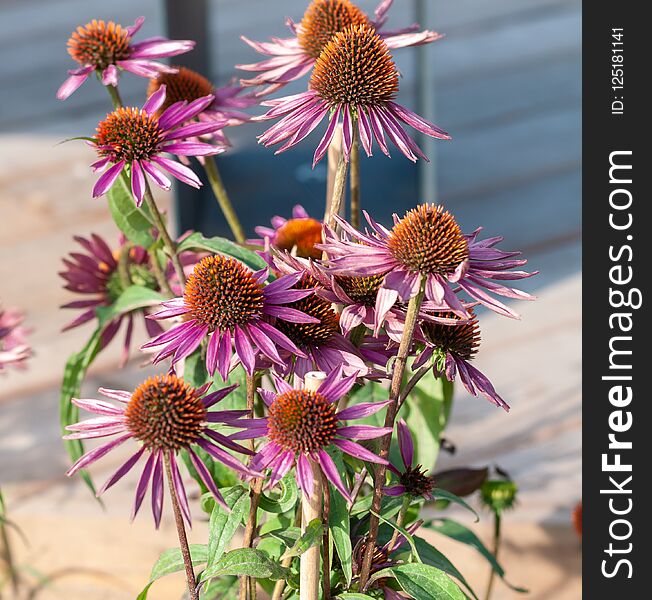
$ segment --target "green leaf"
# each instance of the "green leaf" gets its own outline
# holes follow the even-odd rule
[[[284,559],[302,555],[305,552],[312,547],[319,544],[323,535],[323,525],[321,519],[317,518],[310,521],[305,530],[305,531],[292,547],[285,552],[281,558]]]
[[[430,370],[417,384],[409,395],[401,410],[401,415],[405,420],[412,434],[415,448],[415,455],[414,464],[421,464],[427,469],[434,468],[439,452],[441,435],[447,424],[453,397],[453,384],[444,377],[436,378]],[[395,443],[393,457],[397,450]]]
[[[347,592],[338,595],[335,597],[341,600],[375,600],[373,597],[365,594],[352,592]]]
[[[160,578],[167,575],[184,570],[185,567],[180,548],[173,548],[167,550],[162,553],[152,569],[150,576],[150,580],[146,586],[137,597],[137,600],[145,600],[149,590],[155,581]],[[202,544],[190,544],[189,548],[191,557],[191,561],[194,566],[205,563],[207,559],[207,546]]]
[[[66,363],[60,394],[60,422],[63,434],[68,433],[65,428],[70,425],[79,421],[79,409],[70,401],[74,397],[79,397],[82,382],[90,365],[99,352],[101,345],[102,328],[98,327],[94,332],[84,348],[79,352],[71,355]],[[84,453],[84,447],[81,440],[65,440],[64,443],[71,461],[75,463]],[[90,475],[86,470],[81,470],[80,475],[94,495],[96,491]]]
[[[466,596],[455,582],[448,577],[443,571],[429,565],[414,563],[407,563],[384,569],[374,574],[372,580],[374,581],[380,578],[391,576],[395,578],[401,588],[415,600],[466,600]]]
[[[290,548],[294,546],[301,536],[301,529],[297,527],[292,526],[292,527],[283,528],[270,531],[268,535],[280,541],[284,544],[286,548]]]
[[[198,388],[210,381],[210,377],[207,372],[205,360],[202,354],[201,345],[200,348],[185,359],[184,372],[183,377],[184,381],[193,387]]]
[[[254,251],[239,245],[225,238],[217,237],[205,238],[200,232],[195,232],[183,240],[177,248],[178,253],[185,250],[203,250],[236,258],[255,271],[268,267],[267,263]]]
[[[236,599],[238,594],[238,578],[234,576],[224,576],[226,577],[215,578],[208,582],[202,587],[201,596],[202,600],[223,600]]]
[[[148,215],[143,209],[136,207],[133,197],[126,181],[126,176],[122,174],[108,192],[108,204],[114,222],[130,241],[139,246],[148,248],[155,242],[151,232],[153,225]]]
[[[382,521],[390,526],[404,536],[412,550],[412,554],[415,560],[420,563],[422,561],[415,543],[413,536],[404,528],[392,522],[375,512],[371,510],[371,513],[378,517]]]
[[[112,305],[98,307],[96,310],[100,326],[104,326],[110,321],[119,316],[132,311],[150,306],[154,306],[159,304],[166,299],[163,295],[156,291],[146,287],[142,286],[133,285],[124,290]]]
[[[257,549],[247,548],[240,548],[227,553],[216,563],[207,568],[201,575],[200,580],[205,581],[214,577],[225,575],[245,575],[256,578],[265,579],[287,579],[290,575],[290,571],[272,559],[264,552]]]
[[[505,574],[504,570],[490,551],[483,543],[474,532],[458,522],[446,518],[442,519],[434,519],[423,524],[424,527],[434,530],[454,540],[462,543],[474,548],[485,558],[492,568],[511,589],[520,593],[527,593],[527,589],[513,585],[505,580]]]
[[[294,475],[291,473],[281,479],[280,484],[281,488],[281,492],[279,497],[270,498],[263,493],[260,497],[259,507],[267,512],[279,514],[286,512],[294,507],[298,499],[298,487]]]
[[[381,513],[385,518],[390,518],[399,512],[403,502],[402,497],[384,496],[381,500]],[[351,511],[351,516],[356,516],[363,513],[367,513],[370,511],[373,498],[371,494],[362,498],[355,503]]]
[[[329,483],[330,493],[330,502],[329,523],[330,535],[336,550],[346,580],[347,586],[350,585],[352,578],[352,547],[350,531],[350,518],[346,501],[336,489]]]
[[[472,596],[477,600],[477,596],[464,577],[461,573],[446,556],[424,539],[414,536],[414,541],[423,563],[433,566],[445,572],[459,580],[467,589]]]
[[[449,491],[439,488],[434,488],[432,491],[432,495],[438,500],[443,499],[457,504],[461,506],[471,512],[475,517],[477,523],[480,519],[478,513],[465,501],[461,498]]]
[[[216,502],[210,517],[209,528],[208,555],[207,562],[209,566],[220,560],[248,510],[249,498],[247,491],[243,486],[237,485],[223,492],[224,500],[231,510],[227,511],[223,506]]]

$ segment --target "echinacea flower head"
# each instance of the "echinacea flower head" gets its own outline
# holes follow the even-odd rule
[[[125,288],[118,266],[125,244],[123,240],[116,249],[112,250],[103,238],[96,234],[91,234],[90,239],[79,236],[74,238],[84,251],[72,252],[62,260],[66,269],[58,274],[66,281],[64,288],[85,298],[65,304],[61,308],[82,310],[81,314],[64,327],[64,331],[74,328],[96,318],[96,309],[101,306],[109,306],[115,302]],[[135,246],[127,249],[126,262],[126,271],[130,283],[158,291],[157,282],[150,270],[148,253],[141,247]],[[135,315],[142,314],[143,310],[135,310],[120,316],[109,322],[103,332],[102,339],[102,347],[106,347],[118,332],[125,321],[127,325],[123,353],[123,363],[127,359],[132,335]],[[151,335],[161,332],[158,327],[151,328],[152,323],[144,321]]]
[[[176,72],[162,72],[150,80],[148,91],[148,95],[154,94],[163,84],[166,88],[166,99],[159,109],[160,114],[177,102],[183,101],[192,102],[210,95],[214,97],[213,102],[195,117],[202,122],[212,121],[221,123],[223,127],[240,125],[249,121],[251,116],[241,111],[259,102],[251,93],[245,93],[247,88],[237,85],[229,85],[221,87],[215,87],[205,76],[185,67],[176,67]],[[228,140],[220,129],[211,133],[211,137],[222,144],[228,144]]]
[[[528,262],[522,259],[513,260],[520,252],[506,252],[493,248],[503,239],[499,237],[477,240],[480,229],[469,235],[463,233],[452,215],[441,206],[424,204],[409,211],[400,219],[394,214],[394,227],[390,230],[378,224],[365,212],[370,230],[362,234],[337,215],[335,220],[352,239],[340,238],[328,232],[323,247],[329,256],[328,269],[335,274],[361,276],[384,275],[383,283],[377,295],[376,318],[381,323],[385,314],[398,302],[407,302],[419,293],[423,280],[425,287],[425,297],[436,310],[453,312],[462,319],[468,318],[468,310],[456,294],[460,291],[466,292],[473,300],[504,316],[518,319],[518,314],[490,294],[514,299],[533,300],[533,296],[519,290],[502,285],[499,281],[524,279],[537,273],[511,270]]]
[[[100,77],[104,85],[117,86],[120,70],[125,70],[140,76],[150,78],[161,72],[171,72],[175,70],[154,59],[176,56],[190,51],[196,43],[189,40],[168,40],[160,37],[147,39],[134,44],[132,38],[140,29],[144,22],[144,17],[139,17],[131,27],[124,27],[111,21],[95,20],[77,28],[68,41],[68,54],[79,64],[79,68],[67,72],[69,76],[57,91],[57,98],[64,100],[80,87],[92,72],[96,72]]]
[[[383,488],[383,493],[392,496],[399,496],[407,494],[413,497],[423,497],[428,500],[433,500],[432,490],[434,486],[434,482],[433,478],[426,475],[425,470],[421,465],[414,465],[414,445],[411,433],[404,419],[400,419],[397,425],[399,450],[404,467],[402,470],[398,469],[390,463],[387,467],[398,477],[399,481],[398,485],[387,486]]]
[[[273,107],[257,120],[282,118],[259,137],[259,142],[269,147],[283,142],[277,153],[287,150],[306,138],[328,114],[328,126],[314,153],[313,165],[323,158],[332,140],[339,122],[343,123],[343,155],[348,162],[353,143],[355,127],[357,125],[362,146],[369,157],[372,153],[372,145],[374,138],[384,155],[390,156],[385,136],[409,159],[414,162],[420,157],[428,160],[416,143],[404,130],[403,124],[407,124],[421,133],[436,138],[448,140],[450,135],[394,101],[398,90],[398,72],[386,44],[375,30],[366,25],[352,25],[332,37],[316,61],[307,92],[263,102],[263,105]]]
[[[356,375],[343,377],[343,370],[339,368],[329,373],[316,390],[296,389],[280,378],[274,377],[276,391],[258,389],[268,408],[268,417],[261,419],[255,419],[256,425],[248,430],[233,435],[231,439],[241,439],[255,437],[267,437],[267,441],[252,460],[249,466],[256,470],[271,469],[268,486],[273,486],[295,466],[298,485],[308,497],[312,496],[314,476],[313,465],[320,467],[326,477],[345,499],[350,500],[350,495],[327,449],[334,448],[365,461],[381,464],[388,463],[353,440],[366,440],[378,438],[390,432],[389,428],[361,425],[346,425],[346,421],[359,419],[374,414],[386,406],[390,401],[360,404],[338,411],[338,401],[355,385]]]
[[[301,350],[300,354],[294,356],[286,354],[285,363],[275,365],[276,372],[285,375],[292,373],[301,378],[308,372],[316,370],[330,372],[341,366],[346,375],[357,374],[362,377],[372,374],[372,369],[366,363],[363,351],[340,333],[339,316],[331,302],[314,291],[319,282],[310,273],[297,273],[300,277],[296,287],[312,290],[310,294],[287,305],[313,318],[313,322],[301,322],[279,321],[276,326]],[[383,364],[388,361],[385,355]]]
[[[421,331],[427,347],[417,358],[414,364],[415,368],[422,366],[434,357],[433,368],[436,376],[445,376],[450,382],[454,381],[457,375],[468,392],[474,396],[481,394],[497,406],[509,411],[509,406],[496,391],[489,379],[469,362],[477,355],[480,344],[480,332],[478,320],[473,311],[469,309],[470,318],[461,320],[453,313],[447,313],[442,316],[453,321],[457,319],[458,323],[453,325],[431,322],[421,322]]]
[[[248,411],[215,411],[209,409],[229,394],[237,385],[206,394],[210,384],[195,389],[172,373],[148,378],[132,392],[118,390],[100,389],[101,394],[117,403],[91,399],[72,399],[75,405],[99,416],[68,426],[70,433],[63,439],[74,440],[92,439],[117,436],[83,455],[67,472],[68,476],[86,468],[129,439],[140,446],[107,481],[98,492],[98,496],[120,480],[145,456],[146,458],[137,486],[132,518],[136,516],[148,488],[151,487],[152,509],[156,527],[160,524],[163,505],[164,486],[163,482],[164,460],[170,460],[173,483],[185,519],[190,523],[190,512],[186,492],[176,461],[179,452],[186,451],[198,475],[219,503],[226,505],[208,470],[194,449],[198,447],[215,459],[243,475],[252,476],[258,475],[233,457],[225,448],[250,455],[249,450],[232,441],[214,427],[244,428],[248,426],[248,419],[241,419]]]
[[[181,322],[144,345],[143,349],[160,348],[154,363],[171,356],[173,364],[191,354],[205,338],[209,338],[206,356],[206,366],[211,376],[217,370],[225,381],[232,366],[233,346],[238,361],[242,363],[247,373],[253,374],[258,352],[273,362],[283,364],[279,349],[302,356],[303,354],[281,328],[287,323],[316,323],[316,319],[292,307],[291,303],[298,301],[313,293],[311,289],[292,289],[301,275],[281,277],[268,284],[264,283],[268,276],[267,268],[255,273],[235,258],[216,255],[206,257],[196,264],[186,283],[183,295],[163,303],[163,310],[149,317],[158,320],[181,318]]]
[[[131,190],[137,206],[141,205],[150,180],[164,190],[170,190],[171,182],[162,170],[192,187],[199,188],[202,184],[196,174],[188,167],[168,158],[164,154],[175,154],[182,157],[215,155],[224,151],[224,147],[191,139],[199,136],[209,134],[223,127],[222,122],[188,123],[213,102],[214,97],[209,95],[191,102],[181,101],[172,105],[159,115],[158,112],[166,98],[166,87],[162,85],[147,100],[142,108],[126,107],[117,108],[98,124],[96,134],[91,142],[100,157],[91,167],[96,171],[104,171],[93,188],[93,198],[104,194],[112,187],[123,172],[127,170],[131,183]]]
[[[272,228],[260,226],[255,227],[255,231],[261,238],[248,240],[248,243],[266,248],[273,248],[282,252],[287,251],[293,256],[302,258],[321,259],[322,251],[315,246],[322,242],[322,234],[323,226],[321,221],[310,217],[306,210],[300,205],[295,205],[292,212],[292,217],[288,219],[280,216],[273,217],[271,221]]]
[[[253,78],[241,81],[244,85],[253,86],[267,85],[259,94],[268,94],[301,77],[310,71],[326,46],[333,36],[351,26],[364,25],[375,29],[390,49],[425,44],[441,38],[440,34],[430,30],[419,31],[419,24],[401,30],[387,31],[382,28],[387,18],[386,14],[394,0],[383,0],[376,10],[372,20],[362,10],[349,0],[313,0],[308,7],[300,23],[296,24],[288,19],[288,25],[293,35],[289,38],[275,38],[268,42],[256,42],[242,36],[243,40],[255,50],[272,58],[257,63],[238,65],[238,68],[257,73]]]
[[[26,360],[31,354],[31,350],[27,342],[27,335],[29,332],[22,324],[24,317],[22,313],[14,309],[4,309],[0,305],[0,372],[4,370],[10,365],[14,367],[22,368]]]

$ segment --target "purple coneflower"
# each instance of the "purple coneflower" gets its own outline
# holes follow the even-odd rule
[[[402,30],[388,31],[381,29],[387,19],[386,14],[394,0],[384,0],[376,9],[374,19],[370,19],[367,15],[349,0],[313,0],[298,25],[288,19],[287,23],[293,35],[289,38],[274,38],[269,42],[256,42],[242,36],[243,40],[255,50],[272,58],[253,64],[236,65],[240,69],[258,73],[254,78],[242,81],[243,85],[257,86],[264,85],[269,86],[260,92],[261,95],[269,93],[282,87],[288,83],[301,77],[311,70],[324,48],[334,35],[353,25],[366,25],[377,30],[389,48],[398,48],[429,43],[441,38],[440,34],[428,30],[420,31],[418,23]]]
[[[96,309],[101,306],[111,306],[126,288],[119,272],[118,264],[125,244],[124,239],[116,250],[112,251],[103,238],[96,234],[91,234],[90,239],[79,236],[73,237],[85,252],[72,252],[63,261],[66,269],[58,274],[67,282],[64,288],[76,294],[86,296],[86,299],[73,301],[62,306],[67,309],[82,309],[82,313],[64,327],[64,332],[96,318]],[[129,248],[126,260],[126,273],[131,284],[158,290],[157,282],[150,270],[148,253],[142,247],[134,246]],[[144,312],[140,309],[122,315],[110,321],[106,326],[102,334],[102,348],[106,347],[116,335],[125,321],[127,325],[122,356],[122,365],[128,358],[135,316]],[[150,336],[159,334],[161,330],[158,324],[145,320],[145,324]]]
[[[126,28],[111,21],[107,22],[94,20],[73,32],[68,42],[68,53],[81,67],[68,71],[69,76],[57,91],[57,98],[64,100],[80,87],[92,72],[97,72],[105,86],[117,86],[118,82],[119,70],[122,69],[143,77],[152,77],[161,72],[171,72],[175,70],[153,59],[176,56],[187,52],[194,48],[196,42],[188,40],[168,40],[160,37],[150,38],[134,44],[131,39],[141,28],[145,19],[140,16],[132,26]]]
[[[261,103],[273,108],[256,120],[282,118],[259,137],[259,142],[269,146],[284,142],[277,153],[287,150],[308,136],[328,114],[329,125],[314,154],[313,166],[324,156],[334,136],[340,118],[343,123],[343,151],[345,159],[349,160],[357,123],[361,143],[368,157],[372,155],[372,140],[376,140],[382,152],[390,157],[384,135],[409,159],[416,163],[418,157],[428,160],[416,143],[403,129],[404,122],[423,134],[440,139],[451,139],[447,133],[394,101],[398,88],[398,72],[385,42],[373,29],[363,24],[351,26],[332,37],[317,60],[307,92]]]
[[[469,309],[470,318],[453,325],[429,322],[423,322],[420,327],[426,346],[425,350],[416,358],[413,368],[418,368],[425,364],[434,357],[433,371],[437,377],[444,375],[451,383],[458,374],[464,386],[471,395],[476,396],[480,393],[497,406],[509,411],[509,405],[500,397],[487,377],[469,363],[477,354],[480,343],[480,331],[477,317],[473,314],[473,310]],[[460,319],[453,313],[448,313],[443,316],[452,319]]]
[[[154,94],[162,85],[166,85],[166,99],[159,109],[160,114],[175,103],[181,101],[191,102],[212,95],[215,99],[195,117],[198,121],[221,123],[223,127],[240,125],[249,121],[251,116],[241,111],[259,102],[252,93],[243,93],[247,89],[237,85],[229,85],[217,88],[207,79],[193,70],[183,67],[178,67],[175,73],[164,72],[151,79],[148,89],[148,95]],[[222,130],[216,130],[210,134],[213,139],[222,144],[231,145]]]
[[[428,477],[421,465],[413,465],[414,459],[414,447],[412,437],[408,427],[404,419],[400,419],[397,425],[398,438],[398,442],[400,453],[404,466],[404,470],[400,470],[390,463],[388,467],[399,479],[398,485],[387,486],[383,488],[383,493],[390,496],[400,496],[406,494],[415,497],[423,497],[428,500],[433,500],[432,491],[434,484],[433,477]]]
[[[92,165],[95,171],[105,170],[93,188],[93,197],[101,196],[111,188],[127,166],[131,182],[131,190],[137,206],[141,205],[148,184],[147,177],[164,190],[170,190],[171,182],[161,169],[183,182],[197,189],[203,184],[190,168],[163,156],[166,152],[182,156],[206,156],[224,152],[224,147],[197,141],[186,141],[190,138],[211,133],[223,127],[223,122],[214,122],[182,124],[193,119],[214,101],[214,95],[209,95],[189,103],[185,101],[175,103],[157,117],[158,111],[165,101],[166,89],[162,84],[157,91],[151,95],[141,109],[130,107],[117,108],[99,123],[96,134],[91,143],[101,158]]]
[[[203,482],[219,503],[226,505],[207,468],[191,446],[197,446],[219,461],[243,475],[256,477],[256,473],[242,464],[222,447],[246,454],[252,453],[211,427],[217,425],[240,428],[249,427],[249,419],[241,419],[248,411],[214,411],[208,410],[238,386],[231,386],[207,395],[208,384],[196,389],[191,387],[173,373],[148,378],[132,392],[104,389],[99,390],[103,395],[119,403],[119,406],[103,400],[87,399],[72,399],[76,406],[101,416],[92,418],[66,427],[71,433],[63,438],[70,440],[119,436],[84,454],[67,472],[68,477],[87,467],[130,438],[140,443],[140,447],[106,482],[98,492],[98,496],[116,483],[132,469],[143,455],[147,456],[137,487],[132,519],[136,516],[151,480],[152,509],[156,526],[160,525],[163,503],[163,473],[165,460],[170,460],[173,482],[184,517],[190,524],[190,512],[186,493],[176,461],[177,454],[182,450],[187,452],[194,467]]]
[[[374,439],[389,433],[390,429],[366,425],[345,425],[344,421],[359,419],[374,414],[390,402],[363,403],[338,412],[337,405],[340,398],[347,394],[355,383],[356,375],[344,377],[341,367],[331,371],[315,392],[294,388],[282,379],[274,376],[276,392],[262,389],[258,390],[269,409],[267,418],[253,420],[254,424],[246,431],[233,434],[232,439],[267,437],[269,441],[258,452],[251,462],[251,468],[257,470],[272,469],[268,485],[273,486],[295,466],[297,483],[303,492],[310,498],[313,491],[313,471],[311,461],[320,466],[325,476],[349,502],[351,497],[338,472],[332,459],[326,450],[332,446],[347,454],[365,461],[382,464],[388,463],[353,440],[365,440]]]
[[[365,212],[365,216],[371,228],[371,232],[361,233],[336,215],[337,222],[353,239],[348,240],[329,235],[323,247],[329,255],[329,270],[338,275],[360,276],[385,275],[377,297],[376,318],[379,323],[397,302],[407,302],[419,293],[422,278],[425,278],[425,297],[435,309],[452,312],[464,319],[468,318],[468,310],[456,295],[456,291],[464,291],[475,300],[502,315],[518,319],[518,314],[489,294],[531,301],[534,297],[524,292],[501,285],[496,281],[524,279],[537,273],[510,270],[523,265],[528,261],[512,259],[520,252],[504,252],[493,247],[503,239],[499,237],[477,240],[480,228],[470,235],[463,234],[453,216],[441,206],[423,204],[411,210],[401,219],[394,215],[395,225],[390,231],[378,224]]]
[[[232,366],[233,345],[237,357],[249,375],[254,373],[257,351],[273,362],[283,364],[279,349],[301,356],[305,356],[282,330],[285,325],[308,325],[317,323],[317,319],[294,308],[290,305],[312,294],[312,289],[293,289],[294,284],[300,279],[300,274],[285,276],[265,285],[269,270],[253,272],[234,258],[217,255],[203,258],[188,278],[183,295],[163,303],[164,309],[149,318],[161,320],[180,317],[183,321],[141,347],[142,349],[162,347],[153,362],[158,362],[171,356],[173,364],[191,354],[205,338],[209,337],[205,364],[211,376],[217,370],[225,381]]]
[[[29,332],[22,324],[24,317],[22,313],[14,309],[3,309],[0,306],[0,372],[10,365],[15,367],[22,368],[26,359],[31,355],[31,350],[26,339]]]
[[[247,240],[251,244],[288,252],[293,256],[302,258],[321,259],[322,251],[315,246],[322,242],[322,222],[309,216],[307,212],[302,206],[297,204],[292,211],[292,216],[289,220],[280,216],[274,216],[271,221],[272,228],[261,226],[255,227],[255,231],[262,239]]]

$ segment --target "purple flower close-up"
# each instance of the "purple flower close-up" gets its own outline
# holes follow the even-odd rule
[[[233,434],[230,438],[235,440],[267,437],[268,441],[262,446],[250,463],[251,469],[260,470],[271,469],[267,486],[272,487],[294,467],[298,485],[309,498],[313,494],[314,473],[312,465],[318,465],[328,480],[348,502],[351,497],[327,449],[336,448],[349,455],[364,461],[387,465],[386,461],[355,441],[375,439],[389,433],[391,429],[366,425],[349,425],[344,422],[373,415],[388,405],[389,401],[361,404],[338,411],[337,402],[350,391],[356,380],[356,375],[344,376],[342,367],[330,371],[315,392],[295,388],[279,377],[274,377],[275,391],[259,389],[260,394],[268,408],[268,417],[252,420],[256,423],[245,431]]]
[[[237,385],[227,387],[206,395],[210,383],[195,389],[174,374],[149,377],[132,392],[100,388],[100,393],[116,403],[93,399],[72,399],[74,405],[99,416],[66,427],[71,433],[63,437],[67,440],[86,440],[117,436],[84,454],[67,472],[68,477],[92,464],[128,440],[133,440],[140,446],[97,491],[98,497],[125,476],[142,458],[146,457],[137,486],[132,518],[137,514],[149,486],[151,490],[152,510],[156,527],[160,524],[163,505],[164,486],[163,482],[164,462],[169,459],[174,487],[185,519],[190,524],[190,511],[186,492],[177,463],[178,453],[183,450],[187,453],[195,470],[204,484],[220,504],[226,504],[209,471],[193,447],[197,447],[241,475],[252,476],[258,475],[232,456],[226,449],[250,455],[250,451],[228,438],[228,433],[222,433],[214,427],[247,428],[251,420],[242,418],[248,411],[216,411],[208,410],[228,395]]]
[[[27,336],[29,332],[22,324],[24,317],[20,311],[13,309],[3,309],[0,305],[0,372],[4,370],[9,366],[22,368],[25,362],[31,354],[31,349],[27,342]]]
[[[174,72],[174,69],[156,60],[186,53],[194,48],[196,42],[189,40],[170,40],[159,37],[152,37],[136,43],[132,43],[132,38],[141,28],[145,21],[145,17],[139,17],[132,26],[124,27],[111,21],[94,20],[73,32],[68,42],[68,53],[80,66],[76,69],[68,71],[69,76],[57,91],[57,99],[65,100],[80,87],[93,72],[97,73],[105,86],[117,86],[120,71],[125,70],[142,77],[150,78],[161,72]]]
[[[209,95],[192,102],[178,101],[157,116],[158,112],[166,99],[166,87],[162,85],[147,100],[142,108],[121,107],[108,114],[98,125],[96,134],[90,143],[101,158],[91,165],[94,171],[102,172],[93,189],[93,198],[104,194],[113,186],[124,171],[128,170],[131,191],[137,206],[140,206],[151,181],[164,190],[171,189],[171,181],[162,171],[195,188],[202,187],[199,177],[188,167],[163,155],[172,154],[182,157],[193,156],[201,157],[218,154],[224,151],[225,147],[191,139],[220,130],[225,124],[213,121],[189,123],[213,102],[214,97]]]

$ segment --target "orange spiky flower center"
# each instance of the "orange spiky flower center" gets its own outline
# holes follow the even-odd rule
[[[394,99],[398,90],[398,73],[387,46],[375,30],[367,25],[361,24],[348,27],[332,37],[317,59],[310,82],[310,88],[315,91],[332,106],[348,105],[354,108],[358,106],[382,106]]]
[[[353,276],[339,276],[335,278],[336,281],[353,302],[369,307],[375,307],[377,294],[384,280],[385,274],[366,276],[355,277]]]
[[[159,114],[163,112],[173,104],[180,101],[185,101],[190,102],[209,95],[213,93],[213,86],[210,81],[198,73],[190,69],[183,67],[175,67],[179,71],[176,73],[160,73],[154,78],[150,79],[147,95],[148,97],[159,89],[161,85],[166,85],[166,97],[164,102],[159,110]]]
[[[319,393],[306,390],[292,390],[278,396],[270,406],[268,418],[268,438],[285,450],[307,454],[314,452],[330,444],[335,436],[337,428],[336,406]]]
[[[302,258],[320,259],[323,252],[314,246],[322,242],[322,223],[316,219],[310,218],[295,218],[287,221],[280,227],[276,231],[274,245],[281,250],[286,250]]]
[[[159,151],[159,146],[162,141],[162,132],[157,117],[149,114],[142,109],[130,107],[120,107],[107,115],[105,119],[98,124],[95,139],[98,155],[103,156],[111,156],[116,162],[123,160],[129,163],[135,160],[147,159]]]
[[[300,44],[309,55],[316,59],[333,36],[351,25],[370,24],[367,16],[349,0],[313,0],[304,15],[299,27],[298,40]]]
[[[130,37],[127,29],[111,21],[94,20],[84,26],[79,26],[69,39],[67,45],[70,56],[81,65],[95,65],[99,70],[103,70],[108,66],[129,58],[131,54],[129,43]]]
[[[423,204],[411,210],[393,227],[388,242],[389,249],[393,256],[410,270],[426,274],[451,275],[459,265],[469,257],[468,243],[453,216],[441,206]]]
[[[339,331],[339,318],[331,303],[313,294],[307,297],[289,304],[286,306],[299,310],[312,317],[319,319],[319,323],[294,323],[281,320],[277,320],[276,327],[293,341],[297,346],[305,348],[310,347],[317,347],[326,343]],[[313,288],[317,282],[311,277],[306,274],[295,287],[301,289]]]
[[[206,409],[197,391],[175,375],[170,374],[150,377],[135,389],[125,411],[125,421],[130,432],[149,449],[160,449],[176,451],[182,448],[186,448],[198,438],[204,426],[206,415]]]
[[[448,319],[457,319],[461,323],[457,325],[447,325],[439,323],[424,322],[422,325],[422,330],[427,341],[437,349],[444,353],[449,352],[455,353],[464,360],[470,360],[477,354],[481,339],[480,330],[478,320],[471,309],[469,312],[472,318],[470,320],[462,321],[459,316],[451,312],[448,312],[438,315]]]
[[[194,268],[186,283],[184,294],[184,302],[190,309],[188,316],[209,328],[209,331],[233,329],[236,325],[243,325],[261,316],[264,304],[263,287],[254,277],[252,272],[236,259],[219,255],[204,257]]]

